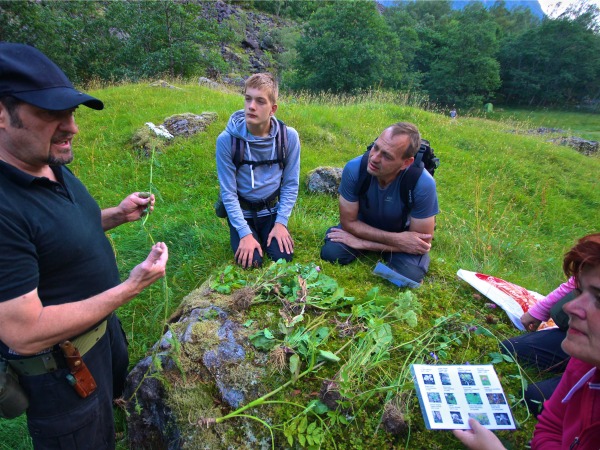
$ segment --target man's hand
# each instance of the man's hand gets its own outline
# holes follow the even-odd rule
[[[252,234],[248,234],[241,239],[237,250],[235,254],[235,258],[236,262],[244,268],[248,268],[252,266],[253,260],[254,251],[257,250],[262,258],[263,254],[262,249],[260,243],[256,240]]]
[[[284,252],[288,254],[293,253],[293,249],[294,245],[293,240],[287,228],[282,223],[276,223],[268,236],[267,243],[267,248],[270,244],[273,238],[278,242],[280,252]]]
[[[476,420],[470,417],[469,424],[472,430],[452,430],[453,434],[470,450],[506,450],[500,441],[494,433],[483,426]]]
[[[520,319],[522,324],[526,330],[531,332],[536,331],[541,323],[542,322],[538,319],[534,318],[529,312],[527,312],[522,315]]]
[[[340,228],[332,228],[326,237],[333,242],[341,243],[346,245],[354,249],[361,250],[361,245],[364,241],[350,233]]]
[[[402,252],[417,255],[423,255],[430,251],[432,245],[426,241],[431,239],[433,235],[410,231],[397,233],[396,246],[404,251]]]
[[[154,210],[155,196],[147,192],[135,192],[126,197],[118,206],[109,208],[103,209],[101,215],[102,227],[105,232],[127,222],[138,220],[146,214]]]
[[[130,222],[138,220],[146,214],[154,211],[155,195],[147,192],[135,192],[126,197],[119,205],[118,208],[123,217],[124,222]]]
[[[166,264],[168,260],[168,249],[165,243],[159,242],[154,244],[150,252],[144,261],[132,269],[128,279],[123,283],[130,283],[134,286],[133,290],[137,295],[144,289],[159,279],[165,276],[166,272]]]

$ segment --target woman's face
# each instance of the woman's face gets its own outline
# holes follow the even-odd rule
[[[600,368],[600,265],[592,268],[587,267],[582,270],[578,278],[582,294],[572,301],[565,304],[562,309],[569,315],[569,328],[565,339],[562,343],[563,350],[572,356],[576,358],[594,365]]]

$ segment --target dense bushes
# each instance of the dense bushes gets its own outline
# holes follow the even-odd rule
[[[56,61],[75,82],[134,80],[164,76],[179,77],[208,76],[214,78],[239,77],[261,69],[277,72],[283,88],[340,93],[353,93],[374,88],[417,92],[428,95],[432,102],[465,108],[496,100],[506,103],[540,106],[567,106],[585,103],[593,105],[600,102],[600,58],[599,9],[594,5],[583,3],[555,19],[539,19],[523,6],[511,9],[501,0],[488,9],[476,1],[459,10],[453,10],[450,0],[431,2],[398,2],[395,6],[384,8],[372,0],[306,1],[293,0],[208,2],[185,0],[132,1],[20,1],[0,0],[0,39],[35,45]],[[265,19],[264,13],[272,14],[277,20]]]

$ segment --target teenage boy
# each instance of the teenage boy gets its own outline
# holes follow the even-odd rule
[[[230,242],[237,263],[245,268],[262,266],[264,250],[273,261],[283,258],[288,262],[293,259],[294,242],[287,228],[289,218],[298,195],[300,162],[300,144],[297,131],[276,119],[278,88],[276,80],[270,73],[258,73],[249,77],[245,84],[244,109],[232,114],[225,129],[218,137],[216,143],[216,158],[221,197],[226,211],[230,230]]]

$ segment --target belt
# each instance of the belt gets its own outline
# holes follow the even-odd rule
[[[21,359],[7,360],[10,365],[19,375],[30,376],[36,376],[55,371],[66,366],[62,357],[62,352],[58,351],[48,352],[43,354]],[[107,326],[107,320],[103,320],[99,325],[71,340],[73,344],[79,351],[81,356],[88,352],[102,337],[105,334]]]
[[[261,211],[264,209],[271,209],[275,207],[279,199],[276,197],[270,200],[269,199],[265,200],[260,200],[256,202],[250,202],[242,198],[238,197],[240,206],[243,210],[250,211]]]

